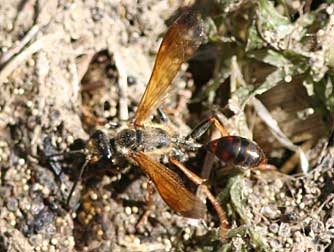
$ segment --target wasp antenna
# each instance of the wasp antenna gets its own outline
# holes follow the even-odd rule
[[[86,159],[84,163],[81,168],[79,175],[73,185],[67,199],[66,205],[69,206],[70,206],[70,201],[73,194],[77,185],[79,180],[80,180],[84,173],[87,166],[90,161],[90,159]]]
[[[86,152],[86,150],[84,149],[82,150],[74,150],[63,152],[56,153],[47,155],[44,156],[47,158],[51,158],[60,156],[64,156],[68,154],[74,154],[78,153],[85,154]]]

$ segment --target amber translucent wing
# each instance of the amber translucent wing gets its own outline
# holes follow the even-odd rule
[[[186,217],[199,219],[204,217],[206,209],[205,205],[191,192],[186,188],[182,182],[177,174],[163,165],[158,162],[151,159],[146,155],[142,152],[135,152],[137,153],[132,153],[131,158],[135,160],[144,172],[148,175],[155,185],[158,191],[165,202],[175,211],[181,214]]]
[[[140,125],[145,121],[160,104],[167,93],[171,84],[177,73],[182,63],[186,61],[200,45],[203,40],[204,35],[202,22],[196,13],[189,12],[185,12],[174,22],[165,35],[159,49],[155,62],[151,76],[144,94],[142,97],[135,115],[135,124]]]

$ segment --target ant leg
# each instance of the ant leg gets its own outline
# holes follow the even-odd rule
[[[136,226],[137,229],[141,228],[142,226],[146,224],[152,208],[153,204],[153,197],[152,199],[153,191],[153,184],[151,180],[148,180],[147,185],[146,203],[146,209],[144,213],[138,222]]]
[[[215,209],[220,220],[220,233],[222,240],[226,240],[227,236],[226,235],[227,231],[229,228],[229,224],[226,217],[225,212],[217,200],[210,191],[205,183],[206,183],[206,180],[200,177],[188,169],[182,164],[177,160],[172,158],[169,158],[170,162],[179,168],[193,183],[202,188],[208,198]]]
[[[193,139],[197,139],[200,137],[214,124],[217,129],[219,130],[222,136],[227,136],[229,135],[227,131],[224,127],[222,123],[214,116],[210,116],[209,118],[203,121],[193,129],[191,133],[186,137],[186,139],[193,138]]]

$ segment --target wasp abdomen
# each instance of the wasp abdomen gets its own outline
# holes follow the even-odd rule
[[[254,142],[242,137],[236,136],[227,136],[211,141],[206,146],[207,150],[216,155],[219,159],[225,163],[232,164],[244,167],[252,168],[258,166],[258,165],[266,162],[266,159],[263,150]]]

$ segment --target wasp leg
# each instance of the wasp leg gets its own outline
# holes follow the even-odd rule
[[[170,162],[179,168],[193,183],[202,188],[208,198],[215,209],[220,220],[220,233],[222,241],[227,239],[227,232],[229,228],[229,224],[226,217],[225,212],[222,208],[217,200],[213,195],[208,188],[206,184],[206,180],[200,177],[188,169],[176,159],[170,158]]]
[[[81,179],[90,161],[90,159],[86,159],[80,170],[79,176],[78,176],[76,180],[72,186],[71,191],[69,193],[66,204],[70,209],[71,207],[70,202],[71,204],[71,199],[75,191],[76,187],[78,183]]]
[[[260,164],[256,167],[252,168],[252,170],[257,170],[266,172],[264,171],[275,171],[273,172],[277,171],[277,167],[273,165],[266,163],[262,163]]]
[[[141,229],[147,222],[149,216],[153,205],[153,182],[150,180],[148,180],[147,185],[146,203],[146,209],[144,213],[136,225],[137,230],[138,229]]]
[[[195,127],[192,131],[186,138],[187,139],[191,138],[196,139],[197,139],[200,137],[214,124],[215,126],[220,132],[222,136],[227,136],[229,135],[227,131],[221,122],[214,116],[212,116],[207,119],[203,121]]]
[[[158,118],[159,122],[164,123],[168,123],[169,121],[169,119],[166,113],[160,108],[158,108],[157,111],[157,120]]]

